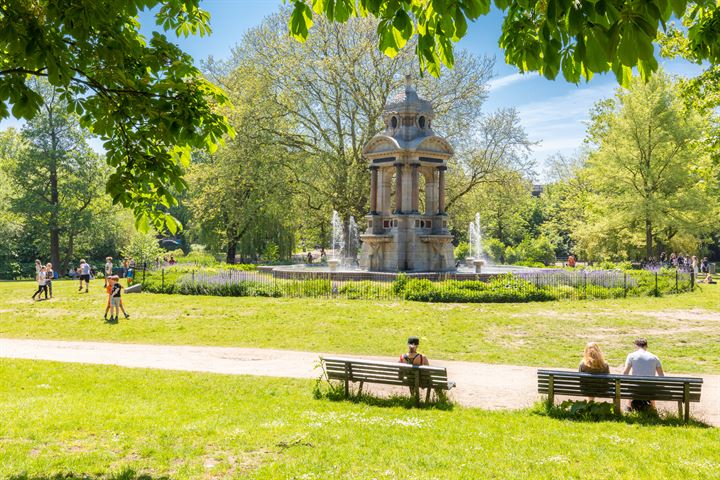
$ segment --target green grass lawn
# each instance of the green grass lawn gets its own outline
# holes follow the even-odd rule
[[[457,407],[450,410],[418,409],[312,399],[312,381],[172,372],[34,361],[0,360],[0,479],[62,479],[134,478],[146,474],[145,480],[223,478],[295,478],[299,479],[372,478],[468,478],[619,479],[652,478],[715,479],[720,469],[720,430],[693,426],[653,426],[615,422],[583,422],[555,420],[532,411],[493,412]]]
[[[92,282],[90,294],[78,293],[76,283],[67,281],[55,282],[56,299],[34,303],[30,300],[34,287],[32,282],[0,282],[0,337],[86,340],[147,343],[237,346],[394,356],[404,350],[406,336],[413,334],[422,337],[421,350],[431,358],[556,367],[576,367],[584,344],[591,340],[600,342],[612,366],[621,365],[637,336],[647,336],[651,350],[659,355],[669,373],[720,373],[720,289],[718,285],[703,286],[697,292],[656,298],[648,297],[613,300],[550,302],[522,304],[443,304],[349,300],[187,296],[151,294],[127,295],[122,297],[132,318],[117,325],[106,325],[102,319],[106,298],[102,291],[102,280]]]

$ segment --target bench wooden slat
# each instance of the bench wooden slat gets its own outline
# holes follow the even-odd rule
[[[448,390],[454,388],[455,383],[448,380],[446,369],[441,367],[417,366],[398,363],[336,357],[320,357],[324,370],[329,379],[345,381],[346,396],[348,392],[348,382],[373,383],[409,387],[413,389],[424,388],[428,390],[426,398],[429,398],[429,389],[439,389]],[[415,395],[416,401],[419,402],[419,391],[416,390]]]
[[[613,398],[619,413],[620,399],[654,400],[665,401],[677,401],[681,412],[683,403],[685,420],[689,419],[689,403],[700,401],[703,379],[695,377],[656,377],[610,374],[602,374],[598,375],[571,371],[538,369],[538,393],[548,394],[548,401],[554,403],[555,395]]]

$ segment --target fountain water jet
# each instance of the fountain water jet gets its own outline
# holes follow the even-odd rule
[[[483,258],[482,241],[482,233],[480,221],[480,214],[476,213],[474,221],[469,223],[469,251],[470,255],[467,259],[468,266],[472,267],[474,266],[476,273],[481,273],[481,269],[484,264]]]
[[[357,264],[357,257],[360,247],[360,242],[358,226],[355,220],[354,216],[350,216],[348,224],[348,233],[346,245],[347,251],[345,259],[345,263],[352,266]]]
[[[334,271],[341,262],[342,257],[345,245],[344,228],[343,223],[337,211],[333,210],[331,221],[332,231],[330,256],[328,260],[328,264],[331,271]]]

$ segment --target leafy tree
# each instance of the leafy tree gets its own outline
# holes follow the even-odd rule
[[[115,203],[133,208],[139,226],[145,229],[151,220],[160,229],[164,221],[172,232],[177,228],[177,221],[162,213],[175,203],[171,188],[183,191],[182,165],[188,163],[190,147],[215,149],[224,135],[233,132],[221,114],[214,111],[213,104],[226,102],[226,97],[218,88],[204,79],[190,57],[156,31],[148,40],[141,33],[137,15],[145,9],[156,9],[156,24],[165,31],[172,30],[178,35],[209,34],[208,14],[199,8],[199,0],[2,0],[0,7],[0,119],[12,115],[18,118],[32,119],[42,113],[44,95],[33,88],[32,77],[45,77],[67,109],[79,115],[81,125],[102,139],[107,152],[106,161],[114,170],[107,180],[107,190]]]
[[[195,222],[193,230],[202,241],[215,248],[225,247],[227,263],[234,263],[237,254],[255,260],[265,252],[272,252],[274,256],[288,258],[292,252],[294,237],[290,227],[295,224],[293,204],[288,187],[292,181],[283,165],[292,161],[286,147],[279,144],[270,132],[285,122],[272,101],[272,84],[256,72],[256,67],[248,63],[219,79],[230,93],[235,105],[226,112],[231,122],[241,134],[213,155],[201,158],[191,167],[189,177],[192,187],[189,208]]]
[[[317,22],[315,35],[302,45],[286,37],[285,12],[280,12],[249,32],[235,50],[233,60],[223,68],[213,67],[220,79],[232,69],[247,77],[250,72],[272,87],[271,104],[256,111],[256,122],[294,155],[279,157],[293,181],[289,185],[304,220],[303,231],[312,230],[321,242],[332,210],[337,210],[345,220],[352,214],[357,218],[367,213],[369,176],[362,150],[371,137],[383,128],[381,114],[389,96],[402,86],[404,75],[412,69],[413,58],[406,52],[391,59],[384,57],[373,45],[378,23],[371,19],[356,19],[340,26],[323,20]],[[440,79],[426,78],[417,81],[419,94],[433,103],[438,120],[433,125],[434,130],[447,138],[457,149],[447,181],[447,209],[453,211],[458,200],[484,183],[502,166],[526,163],[529,144],[514,109],[487,114],[481,109],[487,94],[486,83],[492,75],[493,61],[461,52],[453,69]],[[275,118],[285,118],[287,122],[276,122]]]
[[[586,206],[586,223],[574,233],[578,243],[591,257],[619,255],[637,255],[642,250],[646,258],[657,257],[655,242],[667,247],[675,240],[687,237],[702,238],[718,219],[713,217],[718,199],[708,194],[710,162],[702,147],[702,125],[695,111],[686,109],[677,93],[676,84],[666,75],[660,72],[646,84],[639,80],[634,80],[629,91],[619,91],[613,100],[598,103],[593,114],[588,140],[598,147],[589,155],[586,171],[592,190]]]
[[[455,215],[455,223],[462,222],[462,226],[466,226],[474,217],[475,212],[480,212],[483,239],[495,238],[505,245],[517,245],[525,236],[528,232],[530,215],[532,214],[535,201],[531,194],[532,183],[517,172],[500,169],[496,174],[493,179],[467,196],[460,209]]]
[[[91,204],[101,194],[101,186],[107,174],[98,155],[92,151],[87,143],[88,134],[80,128],[77,114],[67,112],[67,105],[55,88],[44,82],[34,81],[32,85],[34,91],[39,92],[43,98],[41,112],[30,120],[22,129],[22,146],[15,150],[13,161],[8,163],[6,169],[16,193],[12,201],[12,211],[27,217],[26,227],[36,239],[49,238],[50,260],[61,273],[66,263],[73,257],[74,239],[83,233],[94,220]],[[61,236],[65,236],[66,242],[65,256],[61,254]]]
[[[542,223],[537,226],[538,232],[550,240],[552,244],[556,246],[556,257],[566,257],[572,254],[576,254],[573,232],[585,223],[585,212],[591,187],[589,183],[587,172],[583,169],[587,158],[587,152],[581,152],[574,156],[565,156],[558,154],[548,160],[550,176],[550,182],[544,188],[539,200],[539,207],[541,211]]]
[[[522,72],[537,71],[553,80],[561,72],[566,80],[577,83],[583,77],[589,80],[595,73],[613,71],[619,83],[629,86],[633,66],[637,68],[643,79],[647,80],[658,67],[653,44],[672,16],[681,17],[687,12],[689,48],[695,58],[720,64],[720,7],[714,0],[699,0],[689,3],[684,0],[650,0],[643,2],[624,0],[553,0],[541,2],[530,2],[518,0],[495,0],[494,5],[505,13],[499,45],[505,52],[506,62],[517,66]],[[379,19],[377,35],[379,49],[392,58],[409,44],[414,48],[422,70],[426,69],[434,76],[439,76],[442,64],[451,67],[455,64],[453,43],[458,41],[467,33],[467,23],[490,12],[491,0],[291,0],[294,6],[288,25],[291,34],[300,41],[306,41],[314,21],[314,14],[342,23],[351,17],[371,15]]]
[[[13,129],[0,132],[0,240],[0,279],[13,279],[21,275],[21,268],[18,257],[20,246],[20,239],[24,224],[22,217],[11,210],[12,201],[15,195],[10,178],[7,173],[10,164],[22,147],[22,141],[19,134]]]
[[[157,231],[152,231],[144,232],[134,231],[127,246],[121,250],[121,256],[125,258],[133,258],[137,266],[141,266],[145,264],[151,265],[166,251],[159,246]]]

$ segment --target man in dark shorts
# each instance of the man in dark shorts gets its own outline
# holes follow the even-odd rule
[[[79,292],[82,291],[83,282],[85,282],[85,292],[88,293],[89,283],[90,279],[91,269],[90,265],[83,259],[81,259],[79,268],[80,270],[80,275]]]

